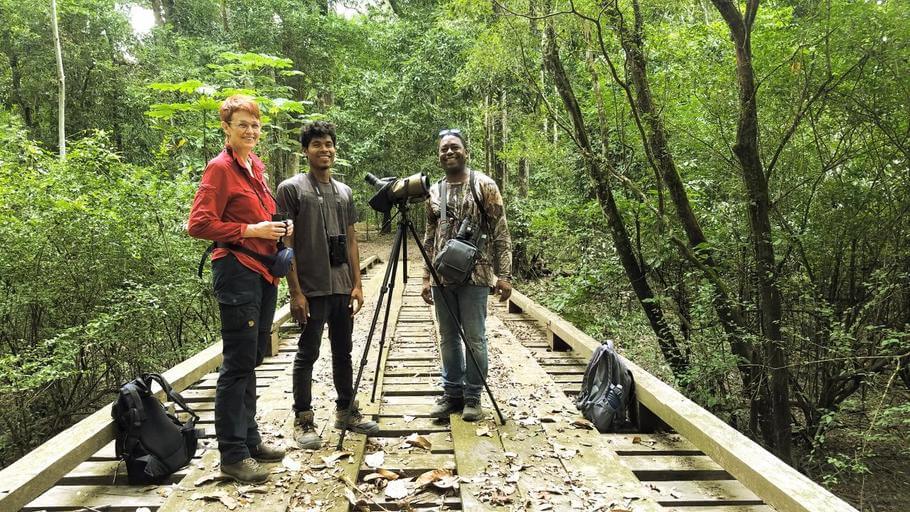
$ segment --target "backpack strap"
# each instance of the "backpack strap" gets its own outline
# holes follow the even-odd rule
[[[156,373],[143,374],[143,379],[149,382],[154,381],[160,385],[168,399],[176,404],[193,417],[194,421],[198,421],[199,418],[195,411],[188,406],[182,396],[174,390],[164,377]]]

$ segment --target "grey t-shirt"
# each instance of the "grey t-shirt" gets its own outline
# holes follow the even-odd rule
[[[330,265],[326,232],[330,235],[344,234],[346,226],[354,224],[358,218],[351,188],[333,179],[328,183],[320,183],[304,172],[287,179],[280,184],[277,190],[278,210],[288,214],[294,221],[294,247],[298,279],[305,296],[312,297],[336,294],[350,294],[353,287],[352,273],[347,263],[334,267]],[[321,208],[319,198],[313,184],[318,186],[323,199]]]

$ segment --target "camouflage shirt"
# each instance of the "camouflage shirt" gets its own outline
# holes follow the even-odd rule
[[[484,206],[486,217],[486,223],[481,223],[481,211],[469,189],[469,180],[459,183],[447,183],[447,221],[440,221],[441,192],[440,181],[430,187],[430,196],[426,203],[426,228],[424,246],[431,262],[449,239],[454,238],[464,218],[469,218],[475,226],[480,226],[487,235],[487,240],[468,283],[476,285],[494,287],[498,278],[511,282],[512,272],[512,256],[511,241],[507,224],[502,196],[495,181],[483,173],[474,171],[475,189]],[[430,277],[429,269],[424,268],[424,277]]]

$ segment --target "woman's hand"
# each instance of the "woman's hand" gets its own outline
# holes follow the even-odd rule
[[[283,236],[293,233],[293,226],[283,221],[263,221],[256,224],[249,224],[243,234],[243,238],[261,238],[271,240],[277,240]]]

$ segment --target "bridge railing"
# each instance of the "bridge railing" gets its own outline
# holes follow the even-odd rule
[[[781,512],[857,512],[854,508],[781,460],[735,429],[632,362],[625,360],[636,381],[636,392],[641,405],[692,443],[763,500]],[[560,317],[517,291],[513,291],[508,306],[510,312],[522,312],[534,318],[545,327],[550,345],[554,350],[570,348],[588,359],[600,343]]]
[[[93,454],[115,439],[116,431],[111,415],[112,403],[103,407],[33,450],[0,472],[0,510],[5,511],[19,510],[49,489],[61,478]],[[219,367],[222,360],[222,341],[219,341],[163,373],[164,377],[178,393]],[[286,305],[276,311],[271,328],[271,355],[278,355],[279,327],[290,319],[290,306]],[[373,255],[361,262],[361,273],[380,261]],[[163,399],[164,395],[159,389],[156,397]]]

